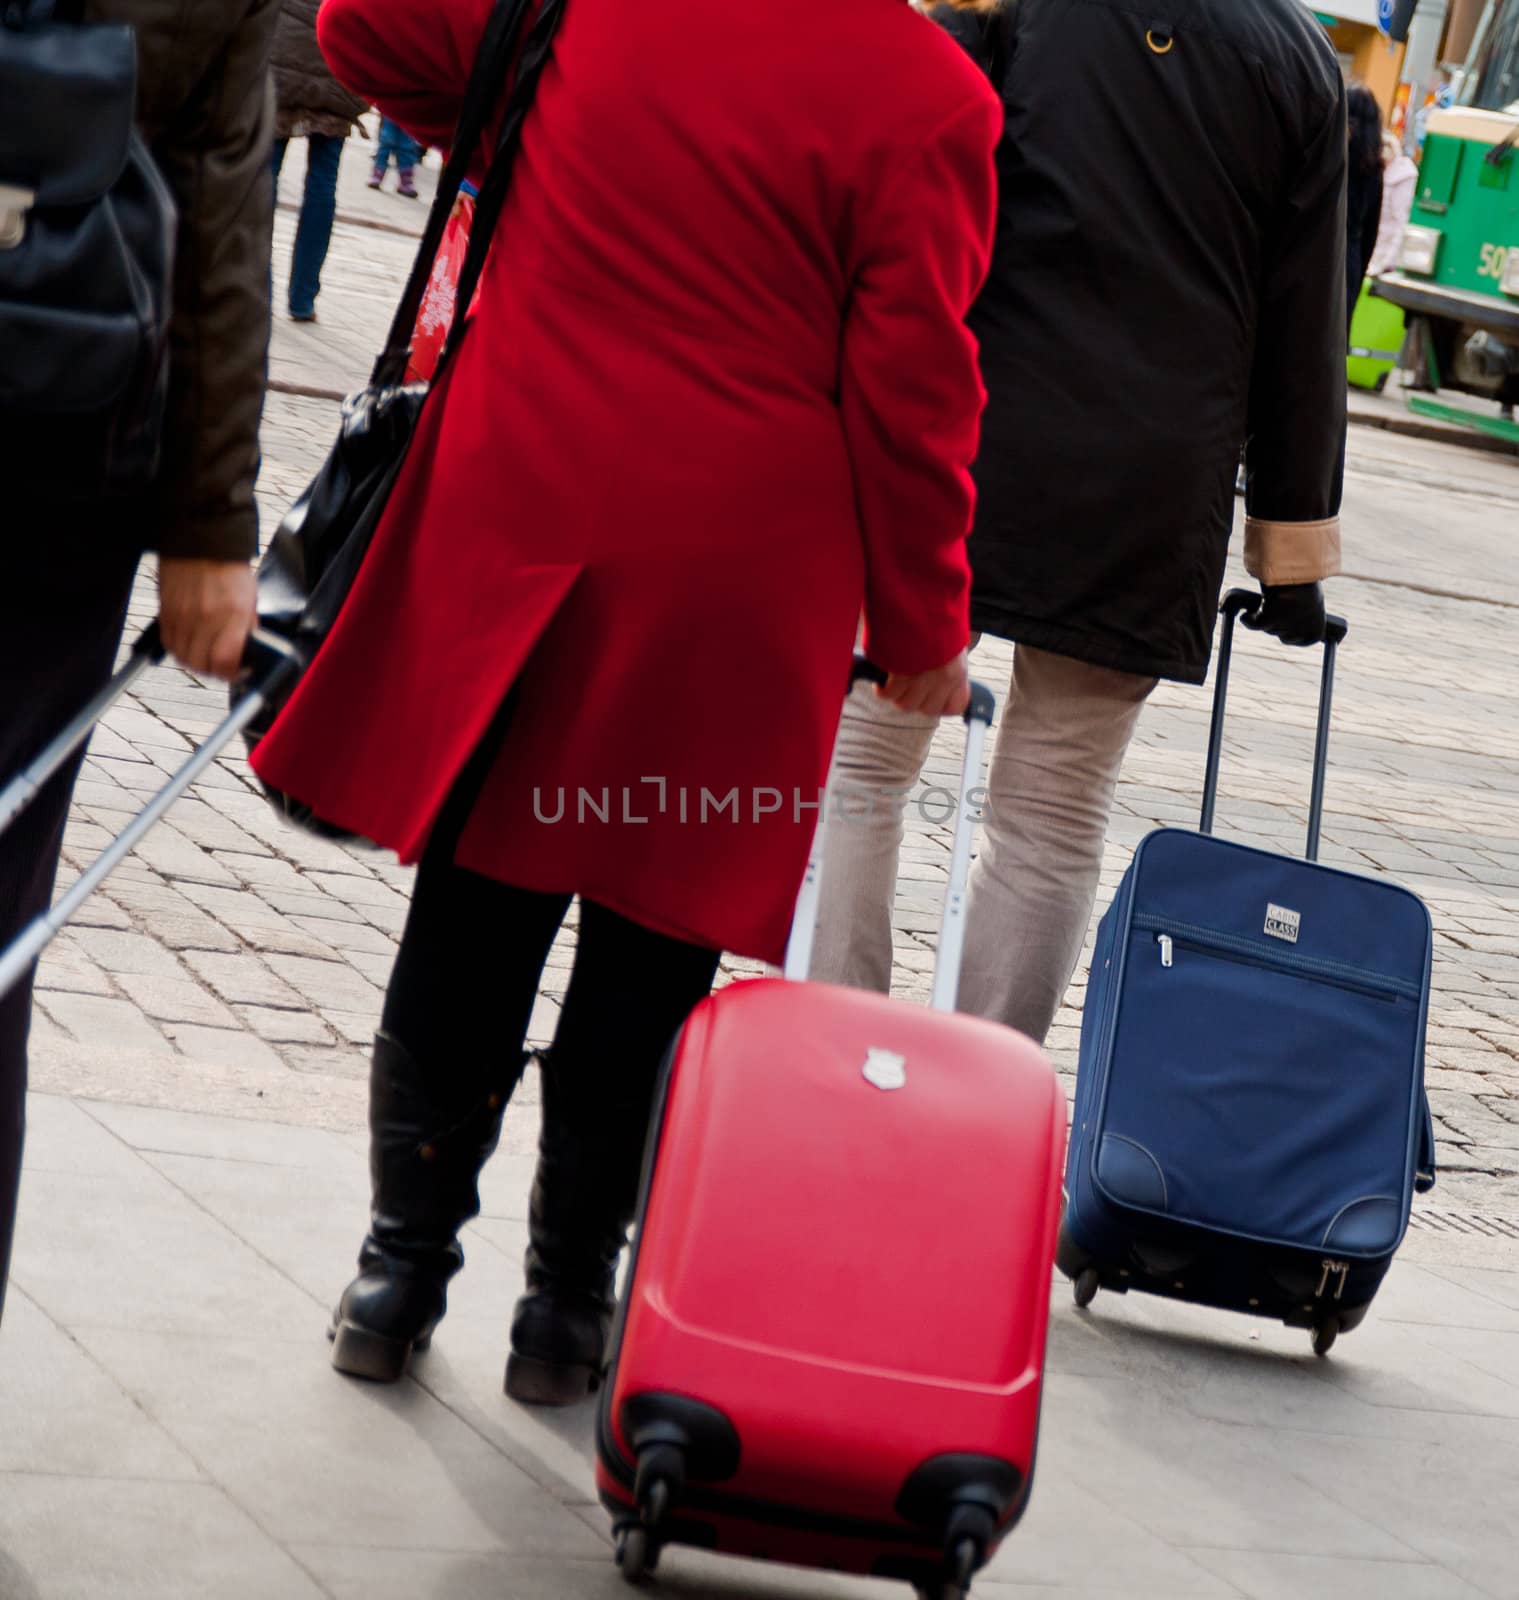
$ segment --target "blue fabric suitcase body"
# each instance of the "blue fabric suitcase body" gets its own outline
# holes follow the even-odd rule
[[[1419,898],[1400,887],[1316,864],[1335,651],[1345,624],[1332,618],[1325,651],[1307,860],[1300,860],[1210,837],[1234,622],[1260,597],[1236,590],[1225,600],[1201,833],[1162,829],[1144,839],[1099,930],[1084,1014],[1059,1260],[1084,1307],[1100,1289],[1139,1290],[1269,1317],[1312,1329],[1319,1354],[1363,1319],[1406,1229],[1414,1192],[1434,1185],[1433,1139],[1422,1075],[1432,942],[1429,914]]]

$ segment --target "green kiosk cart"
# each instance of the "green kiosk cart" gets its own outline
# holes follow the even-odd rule
[[[1488,0],[1453,107],[1430,112],[1413,210],[1396,270],[1375,281],[1369,293],[1402,310],[1407,328],[1400,364],[1412,377],[1409,409],[1444,420],[1459,422],[1519,444],[1513,405],[1519,400],[1519,0]],[[1499,411],[1480,410],[1435,397],[1451,391],[1498,403]]]

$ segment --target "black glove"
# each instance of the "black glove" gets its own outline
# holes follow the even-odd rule
[[[1270,633],[1285,644],[1293,646],[1311,646],[1322,642],[1325,634],[1326,614],[1322,586],[1317,582],[1276,586],[1262,585],[1262,604],[1253,617],[1247,615],[1243,619],[1250,627]]]

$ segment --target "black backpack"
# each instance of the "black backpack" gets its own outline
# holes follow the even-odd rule
[[[169,189],[135,127],[137,63],[134,33],[128,26],[78,24],[82,0],[0,0],[0,483],[25,500],[89,500],[141,490],[153,477],[158,463],[168,378],[168,336],[176,215]]]

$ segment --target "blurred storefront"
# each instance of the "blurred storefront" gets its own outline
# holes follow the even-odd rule
[[[1364,81],[1376,96],[1385,118],[1391,113],[1397,93],[1406,46],[1392,41],[1379,24],[1378,0],[1336,0],[1333,11],[1313,8],[1325,27],[1339,55],[1347,77]]]
[[[1486,0],[1357,0],[1334,0],[1333,9],[1310,5],[1334,44],[1347,77],[1364,81],[1376,96],[1387,124],[1402,138],[1407,128],[1411,103],[1417,110],[1437,102],[1450,70],[1465,61]],[[1390,37],[1401,32],[1403,40]]]

